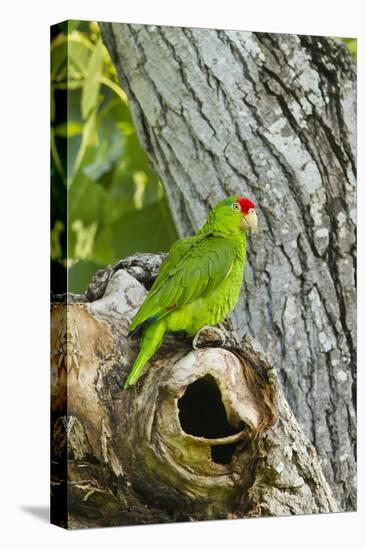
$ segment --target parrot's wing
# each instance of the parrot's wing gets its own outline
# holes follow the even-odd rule
[[[131,323],[130,332],[137,333],[146,322],[153,322],[161,319],[174,309],[179,309],[199,297],[206,295],[217,287],[230,272],[236,257],[236,244],[226,238],[210,235],[197,238],[185,239],[179,242],[172,248],[169,256],[160,269],[159,275],[142,305]]]
[[[174,268],[176,268],[182,260],[183,261],[187,257],[187,253],[198,244],[199,240],[202,240],[207,235],[203,235],[198,237],[196,236],[191,237],[183,238],[175,242],[170,249],[168,257],[164,261],[161,265],[159,271],[158,275],[153,284],[149,292],[148,296],[158,289],[170,274]]]

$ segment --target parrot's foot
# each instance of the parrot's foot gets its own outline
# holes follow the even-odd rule
[[[225,345],[226,340],[226,336],[225,331],[217,327],[207,326],[209,325],[204,325],[196,334],[192,341],[192,345],[193,349],[196,349],[204,347],[221,347]]]

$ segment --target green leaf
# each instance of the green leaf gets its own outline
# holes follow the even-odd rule
[[[130,122],[120,121],[122,122],[117,122],[117,125],[120,130],[125,136],[129,136],[134,134],[134,129],[131,123]]]
[[[85,123],[83,127],[82,135],[80,143],[77,147],[77,152],[75,157],[75,140],[78,136],[68,139],[68,174],[67,178],[68,186],[69,188],[71,186],[78,171],[81,165],[89,143],[92,134],[95,130],[96,110],[94,110],[90,115],[88,119]],[[73,162],[73,158],[75,159]]]
[[[59,174],[63,180],[64,176],[61,159],[60,158],[56,145],[54,130],[51,126],[50,137],[51,155],[54,163]]]
[[[51,83],[50,92],[50,117],[51,123],[53,123],[55,119],[55,114],[56,108],[55,101],[54,88]]]
[[[87,230],[87,242],[89,238],[93,245],[95,234],[94,224],[97,224],[97,229],[104,224],[105,216],[105,202],[107,194],[105,190],[102,186],[91,181],[81,172],[80,172],[70,189],[68,195],[68,259],[74,259],[80,256],[80,248],[85,249],[83,228]],[[87,256],[91,253],[89,248]]]
[[[71,120],[68,121],[60,124],[54,128],[54,131],[55,135],[60,137],[69,138],[79,135],[83,133],[83,124],[80,124],[82,123]]]
[[[62,258],[62,248],[60,236],[62,232],[63,232],[65,228],[63,222],[57,219],[51,231],[51,258],[55,260]]]
[[[67,65],[67,57],[68,53],[67,42],[67,37],[63,37],[66,39],[62,42],[56,42],[55,44],[56,38],[51,45],[51,81],[55,79],[60,70]]]
[[[93,261],[79,261],[71,266],[68,270],[68,291],[74,293],[80,293],[84,292],[86,288],[96,271],[106,266],[103,264],[97,263]]]
[[[87,119],[92,110],[95,109],[98,102],[98,98],[101,82],[100,82],[102,74],[103,60],[103,46],[101,41],[99,40],[95,46],[87,67],[87,73],[82,92],[81,103],[81,111],[83,119]]]
[[[72,42],[76,42],[81,43],[88,48],[92,50],[93,48],[93,44],[88,37],[84,34],[78,31],[73,30],[70,34],[61,33],[55,37],[52,41],[51,46],[51,50],[61,45],[66,43],[70,44]]]
[[[86,227],[96,221],[101,225],[104,214],[104,209],[107,193],[102,186],[89,180],[81,171],[68,193],[68,217],[69,229],[71,232],[71,226],[74,220],[81,219]]]
[[[79,41],[75,41],[70,39],[68,45],[68,77],[71,76],[74,72],[78,72],[82,74],[83,78],[86,78],[88,72],[88,68],[92,54],[93,50],[87,46],[84,42]]]
[[[82,88],[83,84],[83,80],[69,80],[66,82],[61,82],[53,85],[55,89],[66,90],[74,90]]]
[[[74,31],[70,34],[60,34],[54,38],[51,44],[51,80],[55,80],[61,74],[61,70],[65,72],[64,78],[66,79],[68,68],[72,65],[78,68],[79,71],[86,75],[89,59],[94,48],[93,43],[84,35],[78,31]]]
[[[81,21],[77,20],[67,20],[60,23],[58,23],[58,26],[62,32],[67,33],[69,33],[76,29],[80,26]]]
[[[68,32],[70,33],[78,28],[80,24],[80,21],[76,20],[68,20]]]
[[[114,132],[111,136],[110,140],[103,140],[97,149],[94,162],[87,165],[83,168],[83,172],[91,179],[95,181],[99,180],[104,174],[111,170],[114,162],[119,158],[122,153],[122,148],[120,135]]]
[[[357,61],[357,39],[353,38],[341,38],[341,40],[345,43],[349,50],[355,62]]]
[[[111,244],[116,258],[122,258],[139,251],[144,251],[155,252],[167,250],[176,236],[174,226],[168,226],[162,222],[162,210],[167,208],[165,201],[159,201],[140,210],[135,210],[128,212],[120,218],[120,220],[111,226],[112,234]],[[98,250],[99,240],[97,239],[94,250]]]
[[[123,102],[127,105],[128,103],[128,99],[126,94],[122,88],[117,84],[110,79],[104,76],[100,76],[100,82],[114,91],[121,100]]]
[[[86,226],[81,219],[75,219],[71,225],[71,229],[76,235],[75,252],[75,257],[79,259],[86,259],[91,256],[93,249],[95,237],[98,227],[97,221],[95,221]]]

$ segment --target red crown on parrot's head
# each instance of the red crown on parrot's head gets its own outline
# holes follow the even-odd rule
[[[245,214],[249,214],[248,213],[250,209],[255,209],[255,207],[254,203],[250,200],[244,197],[238,197],[236,201],[240,206],[241,207],[241,211]]]

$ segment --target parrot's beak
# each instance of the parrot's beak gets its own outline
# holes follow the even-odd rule
[[[250,230],[252,234],[256,231],[257,227],[257,217],[255,209],[251,209],[248,213],[247,215],[243,215],[242,220],[240,224],[241,229],[243,229]]]

